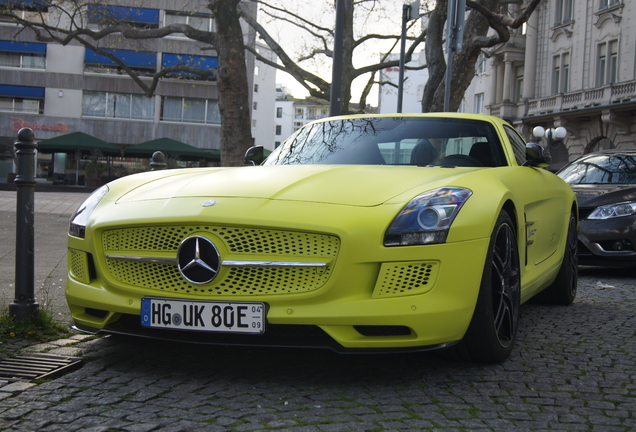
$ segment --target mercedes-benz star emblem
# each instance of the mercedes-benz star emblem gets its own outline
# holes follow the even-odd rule
[[[205,284],[210,282],[217,276],[220,265],[220,258],[219,253],[213,242],[206,238],[201,236],[192,236],[185,239],[178,248],[177,257],[179,271],[186,280],[194,284]]]

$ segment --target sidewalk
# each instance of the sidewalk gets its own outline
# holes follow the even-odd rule
[[[35,256],[34,285],[36,300],[42,308],[50,311],[55,319],[67,323],[71,321],[64,295],[67,271],[67,242],[68,222],[71,215],[80,204],[89,196],[90,192],[41,192],[35,191]],[[16,191],[0,190],[0,306],[7,306],[15,299],[16,196]]]

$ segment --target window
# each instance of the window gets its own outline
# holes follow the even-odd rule
[[[281,107],[277,107],[276,110],[276,118],[282,118],[283,112],[283,108]]]
[[[48,4],[44,1],[32,1],[5,0],[0,2],[2,9],[10,8],[10,12],[11,14],[20,18],[31,22],[42,23],[48,22]],[[13,16],[5,15],[0,12],[0,22],[7,22],[14,23]]]
[[[606,42],[599,44],[597,50],[597,85],[600,86],[610,83],[615,83],[618,78],[618,41],[614,40],[615,41]]]
[[[555,25],[558,25],[570,22],[572,19],[572,14],[573,0],[556,0],[556,14]]]
[[[113,25],[124,23],[132,27],[144,29],[155,29],[159,27],[159,10],[142,8],[117,6],[96,4],[88,4],[88,23],[90,29],[97,29]]]
[[[514,98],[515,102],[520,102],[523,98],[523,71],[521,71],[521,74],[516,75],[515,79],[514,88]],[[521,69],[523,68],[519,68],[517,69]]]
[[[477,60],[476,67],[476,75],[481,75],[486,73],[486,58],[484,54],[480,53]]]
[[[517,164],[521,166],[526,162],[526,145],[524,141],[515,130],[508,126],[504,126],[505,131],[511,143]]]
[[[204,73],[210,72],[214,69],[218,68],[218,57],[178,54],[164,53],[162,55],[162,68],[174,66],[182,66],[200,69]],[[200,80],[214,80],[216,79],[214,75],[199,75],[191,72],[177,71],[167,75],[168,77],[177,78],[182,78]]]
[[[280,125],[276,125],[275,128],[275,135],[281,135],[282,133],[282,126]]]
[[[610,47],[609,52],[608,77],[610,83],[614,83],[617,81],[618,59],[618,45],[617,41],[613,41],[609,43]]]
[[[0,85],[0,111],[9,112],[43,114],[44,96],[44,88],[40,87],[17,86],[7,85]]]
[[[315,108],[309,108],[307,111],[307,119],[310,120],[314,120],[319,118],[318,114],[318,110]]]
[[[560,56],[554,56],[553,59],[552,83],[552,94],[556,94],[559,93],[559,88],[561,77],[560,60]]]
[[[258,93],[259,86],[258,84],[254,84],[254,92],[257,93]]]
[[[83,116],[91,117],[114,118],[140,120],[154,120],[154,99],[143,96],[145,95],[105,92],[98,92],[86,91],[83,93],[82,110]]]
[[[552,94],[565,93],[569,91],[569,67],[570,57],[569,53],[565,53],[553,57],[552,89]]]
[[[193,98],[171,97],[166,96],[162,98],[162,107],[161,120],[165,121],[210,124],[219,124],[221,119],[217,100],[213,100]]]
[[[215,21],[211,14],[203,14],[174,11],[166,11],[164,21],[164,25],[167,26],[174,24],[185,24],[197,30],[213,32],[216,31],[216,26]],[[173,37],[188,38],[184,33],[174,33],[169,36]]]
[[[304,113],[302,108],[296,108],[295,113],[295,119],[303,119],[304,117]]]
[[[274,144],[274,149],[278,148],[280,146],[281,142],[279,141],[275,141]]]
[[[479,114],[483,114],[483,110],[484,94],[482,93],[478,93],[480,94],[475,94],[474,99],[474,113]]]
[[[620,0],[600,0],[600,9],[604,9],[620,4]]]
[[[156,72],[157,60],[156,54],[152,52],[145,52],[128,50],[108,49],[103,49],[104,52],[113,55],[119,59],[127,66],[142,76],[151,76]],[[115,61],[106,55],[99,54],[88,48],[85,50],[84,67],[85,72],[126,75],[126,73]]]
[[[256,102],[253,102],[253,110],[257,110],[258,108],[258,102],[254,101]]]
[[[257,121],[258,120],[254,119],[252,121],[252,128],[256,128],[257,126]]]
[[[561,88],[561,92],[566,93],[569,91],[569,69],[570,57],[569,53],[564,53],[562,56],[562,75]]]
[[[35,69],[45,69],[46,65],[46,44],[40,43],[19,42],[7,41],[0,41],[0,67],[24,68]]]

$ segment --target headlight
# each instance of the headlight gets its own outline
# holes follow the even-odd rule
[[[69,234],[76,237],[85,238],[85,228],[89,217],[93,210],[106,195],[109,191],[109,186],[104,185],[92,193],[78,208],[71,217],[70,222]]]
[[[472,194],[471,190],[463,188],[445,187],[426,192],[416,197],[403,209],[390,226],[385,235],[384,246],[400,246],[443,243],[445,242],[451,225],[462,206]]]
[[[597,207],[588,217],[588,219],[606,219],[625,216],[628,216],[636,214],[636,203],[632,202],[625,202],[623,203],[619,203]]]

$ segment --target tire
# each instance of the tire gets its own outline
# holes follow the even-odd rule
[[[474,362],[495,363],[504,361],[510,354],[515,344],[519,321],[520,307],[520,277],[519,258],[515,227],[507,211],[501,211],[492,233],[476,306],[470,325],[462,341],[454,348],[461,359]]]
[[[578,255],[577,224],[575,212],[570,215],[564,254],[560,269],[554,282],[535,297],[538,302],[555,305],[569,305],[574,301],[577,291],[578,269]]]

